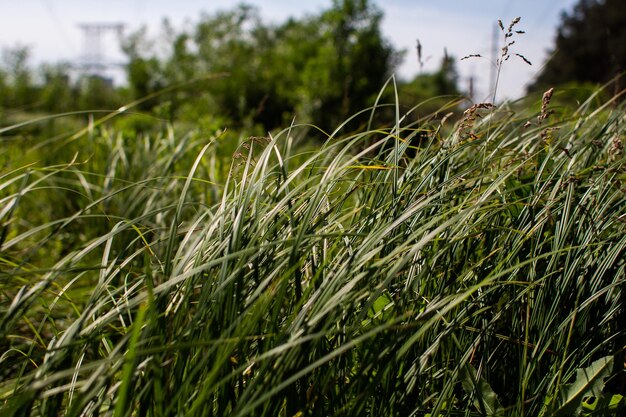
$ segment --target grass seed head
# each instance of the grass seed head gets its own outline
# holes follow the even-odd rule
[[[552,112],[548,110],[548,107],[552,98],[554,90],[554,88],[551,88],[545,92],[544,93],[542,97],[542,103],[540,115],[538,117],[538,121],[540,124],[549,117]]]
[[[612,138],[611,143],[608,150],[609,158],[609,162],[614,162],[621,158],[623,154],[624,146],[622,140],[617,135]]]

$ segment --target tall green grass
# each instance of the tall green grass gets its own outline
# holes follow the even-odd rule
[[[294,126],[267,137],[244,140],[227,169],[216,149],[226,137],[220,132],[127,137],[102,127],[75,141],[77,155],[53,166],[13,165],[0,176],[2,229],[0,253],[2,295],[0,400],[7,415],[217,416],[442,415],[565,415],[615,412],[623,405],[624,359],[626,211],[624,156],[617,143],[624,139],[624,106],[592,108],[584,105],[569,115],[536,122],[536,114],[524,116],[506,108],[483,111],[482,118],[469,113],[458,125],[432,120],[408,125],[398,113],[396,125],[345,133],[341,126],[316,151],[299,152],[298,139],[308,127]],[[376,107],[353,117],[366,122]]]

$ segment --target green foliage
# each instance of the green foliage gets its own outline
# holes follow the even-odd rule
[[[2,372],[0,398],[5,414],[18,416],[141,415],[149,416],[298,415],[541,415],[577,407],[620,413],[622,368],[603,358],[623,356],[626,271],[625,174],[623,106],[590,109],[588,103],[560,117],[517,114],[510,109],[473,109],[457,124],[424,132],[402,115],[397,123],[353,131],[348,126],[365,126],[371,119],[371,108],[340,125],[318,150],[302,150],[309,126],[294,125],[271,136],[241,139],[222,129],[181,131],[170,126],[157,135],[115,131],[97,118],[83,133],[42,144],[38,151],[50,159],[30,165],[12,158],[0,177],[0,292],[0,339]],[[405,156],[413,138],[425,134],[412,159]],[[380,100],[379,109],[400,105]]]
[[[24,47],[15,47],[17,48],[3,50],[2,57],[2,67],[4,68],[3,85],[3,93],[0,97],[0,104],[5,108],[22,108],[27,104],[33,103],[35,94],[32,81],[32,75],[28,67],[29,53],[28,49]]]
[[[45,65],[34,71],[28,64],[29,52],[25,47],[6,50],[4,62],[0,67],[0,115],[5,126],[19,123],[19,113],[56,114],[68,112],[115,110],[129,103],[146,117],[154,117],[179,124],[195,123],[203,119],[227,120],[230,129],[244,129],[251,134],[262,134],[296,120],[302,124],[312,122],[323,132],[329,132],[347,117],[386,97],[377,96],[399,63],[403,53],[395,50],[380,32],[382,12],[367,0],[341,0],[322,12],[277,24],[263,23],[257,9],[243,5],[210,15],[206,13],[196,22],[178,31],[165,19],[159,36],[151,39],[145,28],[130,35],[124,40],[122,48],[128,58],[126,69],[128,87],[114,87],[107,78],[84,74],[80,76],[67,64]],[[412,106],[428,97],[457,95],[457,78],[452,59],[446,56],[439,71],[433,74],[422,74],[410,83],[399,82],[399,96]],[[420,108],[418,118],[423,118],[443,106],[449,99],[439,98]],[[395,111],[390,108],[374,113],[378,123],[395,120]],[[44,133],[54,138],[58,132],[51,128]],[[37,136],[28,131],[24,136]],[[316,139],[324,139],[321,132]]]
[[[70,78],[70,66],[62,63],[57,65],[44,65],[41,70],[43,74],[44,82],[40,92],[40,109],[47,112],[66,113],[77,109],[77,100],[80,96],[79,92],[72,84]],[[98,94],[98,91],[91,91],[90,94]],[[90,107],[94,109],[99,107]]]
[[[419,108],[416,109],[414,113],[417,118],[428,116],[435,113],[442,108],[449,102],[451,98],[459,97],[461,93],[458,89],[457,85],[458,79],[454,58],[446,55],[442,60],[440,68],[437,72],[430,74],[419,74],[412,80],[408,82],[400,84],[398,88],[399,101],[406,106],[414,106],[419,104]],[[440,117],[446,116],[441,114]]]
[[[499,416],[504,414],[504,411],[496,394],[484,378],[480,377],[475,368],[469,364],[461,368],[460,374],[460,378],[463,388],[468,395],[473,398],[473,405],[480,413],[480,415],[489,416]]]
[[[554,51],[536,81],[530,90],[538,90],[568,82],[604,84],[623,74],[626,69],[626,10],[621,0],[580,0],[570,13],[563,13],[561,22],[556,39]],[[616,80],[611,89],[618,93],[623,87],[623,81]]]
[[[72,80],[72,69],[68,63],[44,64],[34,71],[30,64],[30,50],[24,46],[3,50],[3,59],[0,65],[0,120],[4,126],[18,123],[15,116],[26,112],[31,114],[54,113],[63,113],[84,110],[98,111],[115,109],[121,106],[124,101],[130,99],[122,88],[114,88],[112,81],[98,76],[81,76],[76,80]]]
[[[246,6],[202,17],[191,30],[176,33],[166,21],[163,32],[169,48],[165,55],[151,47],[144,31],[131,36],[125,44],[125,50],[130,60],[128,70],[132,89],[138,97],[152,93],[165,86],[200,77],[206,74],[226,74],[220,81],[194,85],[161,98],[161,102],[167,101],[175,119],[192,119],[203,113],[218,114],[242,125],[261,124],[266,131],[288,123],[296,116],[302,122],[313,121],[324,130],[330,129],[346,117],[371,104],[397,64],[399,55],[383,37],[380,31],[381,12],[367,1],[344,0],[335,2],[332,8],[318,15],[305,17],[299,20],[291,19],[280,25],[263,24],[256,9]]]
[[[583,414],[583,406],[585,406],[585,415],[592,414],[604,414],[611,411],[615,412],[617,408],[617,404],[612,401],[615,396],[604,392],[605,385],[605,381],[610,377],[613,370],[613,357],[605,357],[597,360],[588,367],[584,369],[576,369],[576,378],[572,384],[566,384],[560,387],[557,396],[547,404],[547,415],[554,416],[578,416]]]

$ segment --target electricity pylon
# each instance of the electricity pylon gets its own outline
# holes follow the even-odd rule
[[[103,38],[105,34],[112,32],[116,34],[118,38],[121,37],[124,28],[124,24],[120,23],[82,23],[78,25],[83,32],[84,40],[83,53],[79,60],[77,67],[80,71],[90,76],[97,76],[104,77],[104,72],[108,69],[121,66],[123,64],[112,62],[107,58],[104,49]]]

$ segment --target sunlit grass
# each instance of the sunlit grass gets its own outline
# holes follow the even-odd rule
[[[583,403],[566,395],[578,369],[594,365],[599,376],[612,364],[598,407],[618,407],[620,368],[624,353],[626,212],[624,156],[617,143],[624,140],[624,106],[591,109],[584,105],[572,116],[537,121],[537,114],[521,116],[509,109],[476,109],[483,116],[457,123],[404,124],[401,113],[395,126],[374,126],[347,134],[338,128],[318,150],[299,154],[297,140],[307,129],[297,125],[265,138],[244,140],[233,157],[216,152],[224,132],[194,132],[180,136],[171,130],[159,136],[126,137],[103,126],[72,142],[77,147],[54,165],[13,166],[0,177],[2,229],[0,252],[2,294],[0,399],[9,415],[272,415],[463,415],[553,415]],[[371,108],[354,118],[369,118]],[[219,169],[228,157],[230,169]]]

